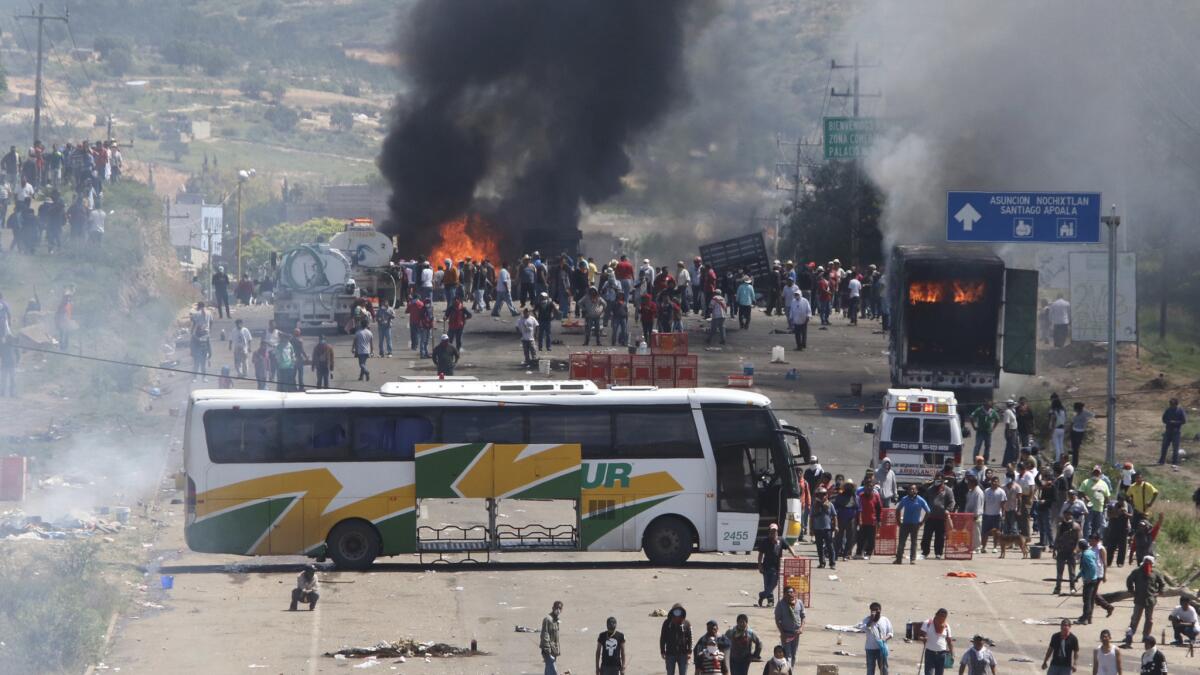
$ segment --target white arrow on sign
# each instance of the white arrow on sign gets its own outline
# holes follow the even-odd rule
[[[954,216],[956,220],[962,224],[963,230],[967,232],[972,231],[974,223],[980,220],[982,216],[970,203],[966,203]]]

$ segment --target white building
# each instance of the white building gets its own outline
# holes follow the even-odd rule
[[[173,203],[168,201],[169,207],[166,215],[169,225],[169,235],[171,244],[176,248],[181,260],[201,264],[207,263],[210,252],[218,257],[222,256],[223,216],[223,206],[205,204],[201,196],[184,193],[177,196]]]

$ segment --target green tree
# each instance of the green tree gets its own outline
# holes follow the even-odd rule
[[[295,109],[282,105],[275,105],[268,108],[264,116],[267,121],[271,123],[272,127],[278,131],[283,132],[289,132],[294,129],[300,118],[299,114]]]
[[[327,242],[336,234],[344,230],[345,225],[344,221],[331,218],[319,218],[299,223],[280,223],[269,228],[259,235],[247,235],[248,239],[243,242],[243,259],[251,270],[267,263],[271,252],[283,253],[300,245]]]
[[[215,46],[206,49],[199,56],[199,63],[205,74],[211,77],[220,77],[227,73],[236,63],[233,55],[224,49]]]
[[[266,93],[270,95],[273,101],[277,103],[281,103],[286,93],[286,87],[281,81],[272,81],[265,89]]]
[[[354,122],[354,115],[350,110],[343,108],[339,108],[331,111],[330,122],[332,128],[344,131],[349,131],[353,128]]]
[[[105,58],[107,69],[110,74],[115,77],[120,77],[126,74],[133,66],[133,58],[132,51],[127,47],[119,47],[110,50]]]
[[[103,35],[95,38],[94,43],[94,50],[99,53],[101,59],[107,60],[112,52],[116,50],[120,50],[131,51],[131,46],[129,42],[123,38],[107,35]]]
[[[820,166],[812,176],[807,189],[802,194],[797,208],[789,216],[781,254],[801,260],[825,261],[834,258],[848,259],[851,251],[851,229],[854,210],[854,163],[830,161]],[[879,220],[883,199],[878,187],[860,172],[858,192],[858,230],[860,263],[882,259],[882,237],[879,227]]]
[[[239,91],[248,98],[259,99],[268,85],[266,78],[261,74],[255,73],[242,80],[239,84]]]

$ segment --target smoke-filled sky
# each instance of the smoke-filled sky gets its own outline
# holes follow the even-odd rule
[[[1200,32],[1200,5],[1183,3],[1132,3],[1110,0],[1059,2],[950,2],[943,0],[918,0],[914,2],[877,2],[853,23],[852,31],[862,43],[865,58],[881,60],[885,68],[864,72],[864,90],[882,89],[885,98],[875,108],[891,129],[865,166],[886,194],[885,229],[887,244],[945,239],[945,192],[955,189],[1101,191],[1106,205],[1117,202],[1133,241],[1167,234],[1177,239],[1195,231],[1194,187],[1200,172],[1200,82],[1195,38]]]
[[[581,204],[596,204],[621,191],[621,180],[630,170],[629,145],[659,120],[683,89],[682,49],[686,16],[694,3],[683,0],[491,0],[484,2],[421,0],[401,17],[400,59],[413,87],[395,109],[393,127],[384,144],[380,164],[393,189],[391,232],[408,236],[419,249],[436,243],[436,225],[476,208],[485,199],[495,223],[506,230],[575,228]]]

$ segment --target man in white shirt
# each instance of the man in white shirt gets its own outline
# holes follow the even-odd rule
[[[1173,644],[1180,645],[1184,636],[1193,641],[1200,637],[1198,630],[1198,612],[1187,597],[1181,595],[1179,604],[1169,615],[1174,635]]]
[[[539,325],[537,319],[531,315],[529,308],[523,308],[521,318],[517,320],[516,324],[521,340],[523,352],[524,364],[527,367],[533,367],[537,362],[537,351],[535,345],[536,330]]]
[[[1015,411],[1016,401],[1010,398],[1006,402],[1005,408],[1002,414],[1002,418],[1005,426],[1005,439],[1006,443],[1002,463],[1006,467],[1016,461],[1019,455],[1019,446],[1018,423]]]
[[[968,473],[966,477],[967,492],[965,502],[964,512],[974,514],[973,531],[973,548],[981,547],[983,543],[982,532],[982,519],[984,500],[984,492],[974,474]]]
[[[788,319],[793,328],[797,352],[805,350],[807,345],[807,327],[811,312],[811,306],[808,300],[803,297],[801,291],[797,289],[793,293],[787,309]]]
[[[862,283],[856,276],[851,277],[848,283],[849,295],[849,316],[851,325],[857,325],[861,295]]]
[[[1008,499],[1007,492],[1000,486],[998,477],[993,477],[988,488],[984,493],[982,516],[982,544],[979,552],[985,552],[987,536],[992,530],[998,530],[1002,529],[1003,510]]]
[[[432,298],[434,281],[434,274],[431,266],[427,263],[422,263],[420,275],[420,285],[422,296],[422,300],[427,303],[431,302]]]
[[[106,215],[103,210],[96,208],[91,210],[88,216],[89,240],[91,244],[98,245],[101,243],[105,230],[105,225]]]
[[[247,376],[247,360],[252,348],[252,335],[249,329],[244,326],[242,318],[235,320],[235,330],[232,339],[232,343],[234,354],[234,369],[238,376],[243,378]]]
[[[1059,294],[1056,300],[1049,305],[1047,309],[1052,329],[1053,341],[1056,348],[1064,347],[1069,336],[1070,318],[1070,303]]]

